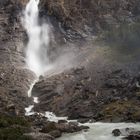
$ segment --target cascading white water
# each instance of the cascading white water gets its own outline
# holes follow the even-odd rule
[[[112,131],[115,129],[120,129],[131,128],[135,128],[136,132],[138,130],[140,130],[140,124],[138,123],[139,124],[129,123],[90,123],[92,124],[86,123],[88,124],[84,124],[90,127],[89,131],[76,133],[72,134],[66,134],[62,136],[63,137],[56,139],[59,140],[123,140],[121,139],[125,136],[127,136],[127,134],[128,133],[124,132],[124,136],[123,135],[118,137],[114,137],[112,134]]]
[[[40,26],[38,14],[39,16],[39,10],[38,6],[39,4],[39,0],[30,0],[26,7],[24,14],[23,23],[24,26],[27,32],[29,39],[29,41],[27,45],[26,54],[26,62],[28,66],[29,69],[34,72],[37,76],[38,78],[41,74],[42,76],[47,69],[48,63],[47,53],[47,49],[49,42],[49,27],[47,24],[43,24],[41,25]],[[90,130],[87,132],[82,132],[74,134],[69,135],[65,135],[61,138],[57,140],[61,140],[107,140],[118,140],[122,139],[120,137],[116,138],[111,135],[111,131],[116,128],[122,128],[129,127],[131,125],[130,124],[108,124],[98,123],[95,123],[91,124],[86,124],[90,126]],[[54,114],[50,112],[46,112],[45,116],[51,120],[49,121],[56,121],[60,119],[67,119],[65,118],[57,118]],[[26,114],[24,115],[31,115],[35,112],[31,112],[31,111],[34,106],[32,105],[29,106],[29,107],[24,110],[26,110]],[[36,79],[31,86],[30,91],[29,89],[28,95],[31,96],[31,92],[34,85],[37,81],[37,79]],[[132,128],[133,127],[137,128],[140,125],[131,124]],[[36,98],[34,98],[34,102],[37,103],[38,103],[38,99]]]
[[[43,75],[46,70],[46,65],[48,62],[47,53],[47,49],[49,42],[49,28],[47,24],[44,24],[40,25],[39,22],[39,10],[38,6],[39,4],[39,0],[30,0],[26,7],[25,11],[24,12],[23,24],[25,28],[28,35],[29,40],[27,45],[26,54],[26,64],[27,64],[29,69],[33,71],[38,77],[41,75]]]
[[[44,72],[48,69],[47,66],[48,63],[47,50],[49,43],[49,26],[46,24],[40,24],[39,21],[39,9],[38,7],[40,0],[30,0],[27,5],[24,12],[24,16],[22,20],[23,24],[23,25],[25,28],[29,39],[28,42],[26,49],[26,63],[29,69],[35,73],[37,77],[33,83],[32,83],[28,92],[28,96],[30,97],[31,95],[32,89],[35,84],[38,80],[39,76],[44,74]]]
[[[23,21],[23,25],[25,28],[29,39],[26,50],[26,63],[29,69],[35,73],[37,77],[38,78],[32,83],[28,92],[28,96],[30,97],[31,95],[32,89],[36,82],[37,82],[40,75],[43,75],[46,70],[46,66],[48,62],[47,53],[47,49],[49,42],[49,29],[47,24],[44,24],[40,25],[39,22],[39,9],[38,7],[40,0],[30,0],[27,5],[24,12],[24,16],[22,20]],[[29,115],[35,113],[31,111],[34,106],[32,105],[31,105],[27,108],[25,108],[26,112],[25,116],[26,115]]]

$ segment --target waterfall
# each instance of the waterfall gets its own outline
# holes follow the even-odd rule
[[[47,52],[47,48],[49,44],[49,28],[47,24],[40,24],[39,21],[39,10],[38,6],[40,1],[38,0],[30,0],[27,5],[24,12],[24,16],[22,20],[23,25],[25,28],[29,39],[28,42],[26,49],[26,63],[28,68],[36,74],[37,78],[31,85],[29,90],[28,92],[28,96],[31,97],[32,89],[37,81],[38,81],[40,75],[43,75],[46,70],[47,62],[48,64]],[[30,105],[29,107],[25,108],[26,113],[24,114],[27,115],[34,114],[34,112],[31,112],[34,105]],[[37,97],[34,97],[34,102],[38,104]]]
[[[28,45],[27,43],[25,54],[26,58],[26,62],[28,69],[29,69],[35,73],[37,77],[33,83],[32,83],[28,92],[28,96],[30,97],[31,95],[32,89],[35,84],[38,80],[39,76],[44,74],[47,69],[48,59],[47,54],[47,50],[49,43],[49,28],[48,24],[44,23],[43,24],[39,23],[39,7],[38,7],[40,0],[30,0],[27,4],[25,9],[24,12],[24,16],[22,20],[23,25],[27,33],[28,37]]]
[[[49,43],[50,40],[49,35],[49,26],[46,24],[41,24],[39,21],[39,10],[38,6],[39,4],[39,0],[30,0],[28,3],[24,12],[23,24],[26,30],[29,40],[27,45],[26,54],[26,63],[29,69],[34,72],[37,76],[38,78],[32,83],[28,92],[28,96],[31,96],[32,89],[36,82],[37,82],[40,75],[44,75],[45,71],[49,69],[48,66],[51,67],[47,64],[49,63],[47,55],[47,50]],[[123,123],[119,124],[103,123],[94,123],[92,124],[84,124],[89,126],[90,127],[89,131],[76,133],[72,134],[66,134],[64,135],[60,138],[58,140],[109,140],[121,140],[122,137],[116,137],[116,138],[111,134],[112,130],[116,128],[120,128],[133,127],[139,130],[140,130],[140,125],[138,124],[131,124]],[[59,57],[59,61],[56,61],[55,68],[57,68],[57,73],[59,72],[57,66],[59,65],[63,66],[61,67],[64,71],[64,66],[68,64],[69,64],[70,61],[67,60],[68,55],[65,56],[60,58]],[[67,118],[65,117],[57,117],[51,112],[46,112],[45,114],[41,114],[48,118],[50,121],[54,121],[56,122],[59,120],[67,120]],[[26,112],[25,116],[26,115],[33,115],[32,108],[33,110],[34,105],[31,105],[27,108],[25,108]],[[38,98],[34,96],[34,102],[38,104]],[[73,56],[73,55],[69,53],[70,54],[69,57]],[[62,65],[63,62],[65,65]],[[67,65],[69,66],[68,69],[71,66]],[[53,72],[56,73],[56,71]],[[60,62],[62,63],[57,63]],[[61,69],[60,72],[62,71]]]
[[[24,12],[23,24],[26,30],[29,40],[27,45],[26,54],[26,63],[29,69],[35,73],[38,77],[41,75],[43,75],[46,70],[46,66],[48,62],[47,53],[47,48],[49,44],[49,26],[46,24],[40,24],[39,21],[39,10],[38,6],[39,4],[39,0],[30,0],[28,3]]]
[[[39,10],[38,6],[39,4],[39,0],[30,0],[27,5],[24,12],[24,16],[22,20],[23,24],[24,28],[25,27],[29,40],[27,45],[26,54],[26,63],[29,69],[35,73],[37,77],[34,81],[30,86],[30,88],[28,92],[28,96],[31,97],[32,90],[35,84],[38,80],[40,75],[44,75],[44,74],[46,71],[51,69],[51,66],[49,65],[48,64],[47,49],[49,44],[50,39],[49,36],[49,26],[46,24],[40,24],[39,21]],[[46,112],[45,115],[50,121],[53,120],[57,121],[58,120],[63,118],[56,117],[52,112]],[[27,115],[32,115],[36,112],[32,112],[34,105],[30,105],[29,107],[25,108],[26,113],[24,114]],[[37,97],[33,97],[34,99],[34,103],[38,103],[38,99]],[[64,116],[63,119],[66,119]]]

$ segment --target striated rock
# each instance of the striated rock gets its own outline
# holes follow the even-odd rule
[[[67,120],[58,120],[58,124],[65,123],[67,123]]]
[[[81,120],[82,119],[87,121],[91,120],[100,121],[123,122],[139,121],[140,110],[139,98],[138,93],[139,89],[136,86],[137,80],[139,76],[136,74],[138,73],[137,69],[137,65],[133,64],[133,67],[128,67],[132,64],[123,64],[123,66],[108,64],[104,64],[99,53],[98,54],[101,60],[96,65],[96,61],[89,63],[86,68],[82,68],[72,69],[61,74],[50,77],[45,77],[38,82],[34,87],[33,91],[33,95],[39,97],[40,103],[35,105],[35,110],[40,111],[45,111],[49,110],[50,111],[55,112],[56,115],[61,116],[68,116],[69,119],[77,119]],[[62,86],[61,90],[57,90]],[[136,69],[133,72],[133,68]]]
[[[57,130],[56,123],[54,122],[47,122],[44,127],[39,131],[43,133],[48,133],[52,131]]]
[[[66,124],[62,123],[60,124],[56,124],[56,128],[62,132],[64,132],[71,133],[80,131],[84,129],[89,129],[89,127],[85,126],[78,126],[78,124],[76,123],[71,123],[73,122]]]
[[[139,8],[140,4],[139,0],[127,1],[129,0],[118,0],[120,1],[112,0],[107,1],[105,0],[100,1],[96,0],[92,0],[88,1],[84,0],[79,1],[73,0],[74,1],[64,0],[48,0],[50,1],[41,0],[41,4],[40,4],[42,11],[41,10],[41,15],[45,15],[47,13],[50,17],[53,16],[60,22],[61,22],[61,27],[63,28],[68,40],[69,39],[73,38],[69,36],[69,34],[70,28],[74,35],[75,32],[75,38],[79,36],[83,37],[84,39],[85,35],[82,34],[90,35],[91,33],[96,34],[101,32],[104,30],[109,30],[115,28],[116,28],[121,24],[126,24],[133,23],[133,21],[138,21],[140,12]],[[91,17],[93,18],[88,18]]]
[[[90,120],[88,119],[78,119],[78,122],[81,123],[86,123]],[[95,121],[90,121],[93,122]]]
[[[131,134],[127,135],[129,136],[124,139],[128,140],[139,140],[140,138],[140,131],[133,131],[129,133]]]

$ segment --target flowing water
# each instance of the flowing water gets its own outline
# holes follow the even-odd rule
[[[125,136],[115,137],[112,135],[112,130],[117,129],[134,128],[136,129],[134,130],[140,130],[140,124],[126,123],[92,123],[90,124],[84,124],[90,127],[89,131],[85,132],[84,131],[79,133],[69,134],[65,134],[60,138],[56,139],[59,140],[123,140],[121,139]],[[124,131],[124,135],[128,135],[125,133]]]
[[[39,0],[30,0],[26,7],[26,8],[24,13],[23,24],[27,32],[29,39],[29,43],[28,41],[26,52],[26,61],[28,68],[32,71],[39,77],[39,76],[44,74],[48,68],[47,66],[48,66],[47,48],[49,44],[49,26],[46,24],[40,24],[38,14],[39,16],[39,7],[38,9]],[[60,138],[57,140],[119,140],[123,137],[115,137],[111,134],[112,130],[118,128],[120,129],[130,127],[137,129],[135,130],[140,130],[140,126],[139,124],[121,123],[93,123],[91,124],[84,124],[89,126],[90,128],[88,132],[83,131],[78,133],[70,134],[65,134]],[[49,112],[46,112],[45,116],[51,121],[56,121],[60,119],[67,119],[65,118],[60,118],[56,117],[53,113]],[[31,105],[27,108],[25,108],[26,112],[25,116],[26,115],[32,115],[35,113],[30,110],[35,106]],[[30,88],[28,92],[28,96],[31,96],[32,89],[34,85],[38,80],[38,77],[33,83]],[[38,104],[38,98],[34,96],[34,102]]]
[[[39,12],[39,7],[38,9],[39,0],[30,0],[27,5],[24,12],[24,16],[22,20],[23,22],[23,26],[25,27],[29,40],[26,49],[26,63],[29,69],[35,73],[37,77],[32,83],[28,92],[28,97],[31,97],[31,95],[33,87],[38,80],[40,75],[43,75],[44,71],[45,72],[47,60],[47,47],[49,43],[49,35],[48,27],[46,24],[42,25],[39,25],[39,16],[38,18]],[[27,116],[35,114],[32,111],[34,105],[30,105],[29,107],[25,108],[26,113],[24,114]],[[37,98],[34,98],[34,102],[37,103],[39,103],[38,102]]]
[[[39,12],[39,7],[38,9],[39,0],[30,0],[26,7],[25,11],[24,12],[23,24],[25,28],[28,35],[29,40],[27,45],[26,54],[26,62],[29,69],[35,73],[38,77],[41,75],[43,75],[46,70],[46,66],[48,62],[47,52],[47,48],[49,44],[49,26],[46,24],[40,24],[39,21],[39,16],[38,18]]]

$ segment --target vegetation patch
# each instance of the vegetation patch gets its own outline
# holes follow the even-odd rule
[[[26,118],[20,117],[14,116],[16,117],[4,115],[0,115],[0,140],[31,140],[31,138],[27,136],[24,136],[24,132],[25,133],[29,130],[30,126],[30,124],[24,119]]]
[[[140,117],[140,105],[135,102],[131,101],[115,101],[117,102],[113,102],[108,104],[103,107],[102,112],[103,116],[101,116],[107,119],[120,118],[121,121],[125,120],[132,121],[140,121],[139,119]]]

